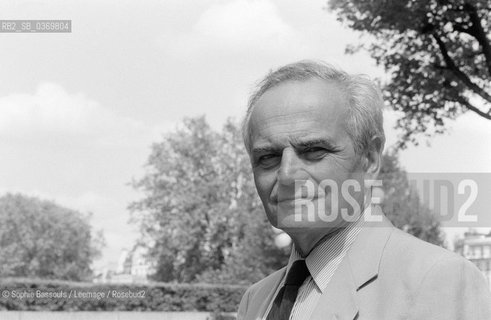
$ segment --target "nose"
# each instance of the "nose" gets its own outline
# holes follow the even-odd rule
[[[280,185],[289,186],[294,185],[296,180],[303,180],[307,179],[306,173],[302,167],[303,162],[302,161],[294,150],[290,148],[285,148],[283,151],[280,166],[278,173],[278,182]]]

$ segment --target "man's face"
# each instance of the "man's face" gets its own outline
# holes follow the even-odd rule
[[[256,187],[270,222],[276,227],[294,232],[323,228],[335,228],[346,222],[340,214],[341,208],[346,208],[348,213],[353,214],[356,210],[352,204],[355,200],[363,209],[363,182],[364,173],[360,159],[355,153],[353,144],[346,130],[348,102],[344,94],[337,84],[317,79],[312,79],[304,82],[294,81],[286,82],[265,92],[255,105],[251,117],[251,159]],[[361,187],[361,192],[354,192],[353,188],[348,187],[351,198],[342,196],[342,185],[347,180],[359,182]],[[314,212],[309,212],[307,203],[313,204]],[[337,190],[332,191],[333,183],[337,185]],[[333,211],[333,205],[338,207],[337,213]],[[299,214],[298,207],[303,208]],[[325,189],[325,193],[318,192]]]

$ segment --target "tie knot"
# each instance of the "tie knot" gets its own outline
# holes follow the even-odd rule
[[[286,278],[285,285],[289,285],[300,286],[310,274],[305,262],[305,260],[297,260],[291,266]]]

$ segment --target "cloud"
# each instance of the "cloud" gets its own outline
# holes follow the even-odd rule
[[[0,119],[0,128],[3,134],[24,134],[27,132],[40,132],[45,131],[71,133],[89,133],[94,124],[90,121],[97,113],[101,113],[102,109],[98,103],[87,98],[80,94],[71,96],[59,85],[51,83],[43,83],[38,86],[34,94],[14,94],[0,98],[0,111],[2,116]]]
[[[137,144],[156,136],[156,129],[147,127],[142,122],[116,114],[96,101],[86,97],[83,93],[70,94],[60,85],[52,83],[40,83],[34,93],[19,93],[0,97],[0,136],[16,141],[36,141],[54,138],[59,140],[62,136],[66,141],[78,141],[85,140],[91,143],[105,146],[127,144]]]
[[[214,39],[227,46],[240,47],[249,47],[255,45],[264,44],[265,41],[279,41],[288,37],[293,31],[279,16],[275,6],[270,1],[254,1],[238,0],[217,5],[212,6],[203,13],[195,25],[194,30],[198,33],[210,39]]]
[[[305,50],[306,43],[302,39],[299,32],[285,22],[281,17],[276,6],[270,1],[248,0],[236,0],[225,2],[218,2],[208,7],[199,17],[189,32],[171,36],[163,36],[160,40],[160,46],[175,57],[184,58],[203,56],[209,59],[210,56],[251,56],[263,56],[288,55],[293,51]]]

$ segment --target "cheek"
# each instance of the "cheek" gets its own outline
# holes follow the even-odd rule
[[[271,176],[263,173],[260,174],[256,172],[254,172],[254,180],[257,191],[261,199],[267,198],[270,194],[274,184],[274,181]]]
[[[309,176],[318,183],[322,181],[327,179],[332,180],[339,182],[341,180],[345,178],[347,173],[345,169],[337,162],[333,159],[329,159],[329,161],[325,161],[317,164],[309,170]]]
[[[348,179],[352,178],[357,175],[358,169],[352,159],[347,159],[337,158],[333,156],[320,163],[314,167],[310,173],[315,180],[319,182],[324,179],[329,179],[341,182]]]

